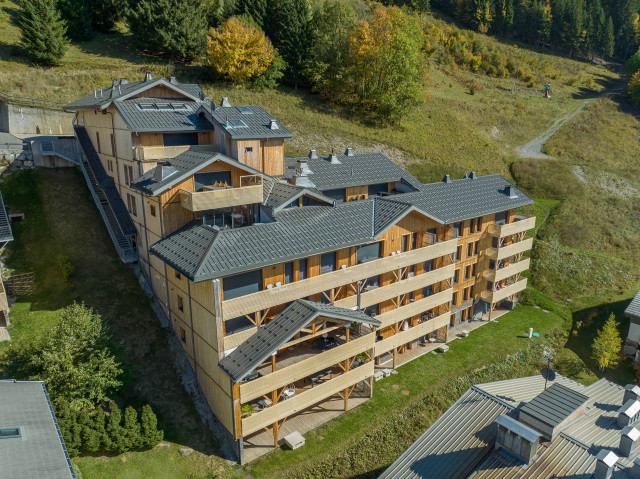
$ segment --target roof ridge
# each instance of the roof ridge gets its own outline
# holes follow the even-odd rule
[[[200,270],[205,261],[215,244],[218,238],[221,231],[210,226],[205,224],[200,225],[215,232],[213,239],[202,255],[198,262],[195,272],[194,277],[200,273]]]

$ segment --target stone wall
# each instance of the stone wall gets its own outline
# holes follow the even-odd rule
[[[74,135],[72,123],[74,114],[67,112],[29,107],[0,103],[0,131],[15,134],[32,134],[55,135]]]

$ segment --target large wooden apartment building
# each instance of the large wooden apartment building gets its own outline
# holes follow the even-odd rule
[[[225,97],[219,105],[206,98],[198,86],[148,77],[137,83],[118,82],[66,106],[76,113],[75,130],[84,152],[83,166],[96,201],[104,206],[103,215],[124,261],[137,261],[163,308],[192,365],[209,405],[228,433],[241,462],[247,438],[268,428],[277,444],[279,428],[286,419],[338,395],[346,407],[355,387],[371,395],[375,365],[395,358],[425,341],[447,341],[449,328],[491,313],[498,303],[511,307],[528,280],[520,275],[530,266],[525,254],[533,240],[524,237],[536,220],[517,215],[515,210],[533,201],[500,175],[477,176],[474,172],[464,178],[424,185],[380,153],[356,153],[349,149],[342,154],[318,156],[313,149],[306,158],[285,157],[284,142],[292,136],[287,128],[259,106],[234,106]]]

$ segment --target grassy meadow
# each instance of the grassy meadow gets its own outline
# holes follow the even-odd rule
[[[36,271],[38,289],[32,296],[18,298],[11,311],[13,344],[19,345],[46,333],[61,308],[77,299],[98,310],[114,330],[114,349],[126,369],[121,400],[134,405],[152,404],[165,431],[165,442],[150,451],[126,453],[118,456],[88,456],[76,459],[84,478],[236,478],[251,474],[255,479],[287,477],[358,478],[375,477],[472,383],[536,373],[536,346],[521,336],[532,326],[556,349],[558,371],[588,385],[603,375],[624,385],[634,379],[628,360],[602,374],[591,358],[591,343],[610,312],[616,313],[623,338],[629,325],[622,312],[640,286],[640,178],[637,158],[640,121],[621,92],[600,96],[621,80],[615,65],[595,65],[498,41],[478,34],[488,48],[513,59],[533,80],[535,90],[551,82],[551,99],[532,94],[524,81],[476,74],[432,56],[426,68],[425,102],[394,127],[375,125],[357,112],[331,104],[307,90],[283,87],[263,92],[212,82],[209,68],[201,64],[186,65],[172,64],[135,52],[125,27],[112,34],[97,34],[93,41],[72,45],[59,68],[32,67],[18,53],[19,30],[13,23],[18,7],[13,0],[0,1],[6,15],[0,17],[0,91],[10,94],[68,102],[109,84],[114,78],[141,79],[146,71],[165,77],[175,75],[181,82],[197,82],[214,101],[227,95],[234,104],[259,104],[290,128],[295,135],[287,144],[287,154],[300,155],[313,148],[321,154],[351,146],[357,151],[380,150],[423,181],[438,181],[446,172],[456,179],[472,169],[479,174],[501,173],[536,200],[525,212],[537,216],[530,283],[521,308],[455,342],[446,356],[429,354],[399,368],[399,374],[376,383],[374,399],[307,435],[307,446],[297,451],[278,450],[245,467],[229,466],[221,456],[216,440],[205,430],[175,371],[165,337],[132,271],[119,262],[79,172],[70,170],[11,173],[0,186],[10,209],[26,213],[25,221],[14,225],[16,240],[5,253],[7,265],[17,272]],[[553,159],[518,159],[514,148],[538,136],[558,119],[577,108],[586,99],[592,99],[584,111],[565,124],[543,148]],[[76,270],[69,285],[62,282],[55,262],[59,253],[69,257]],[[186,458],[177,452],[184,445],[196,450]],[[531,360],[524,366],[509,359],[520,355]],[[519,93],[510,94],[515,81]],[[7,345],[0,342],[0,357]]]

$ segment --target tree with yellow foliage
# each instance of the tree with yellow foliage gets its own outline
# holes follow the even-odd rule
[[[236,17],[232,17],[227,20],[217,29],[211,28],[209,37],[207,39],[207,56],[208,64],[221,76],[225,79],[233,82],[244,83],[256,78],[265,73],[274,60],[275,55],[274,48],[270,41],[261,30],[246,23]]]

